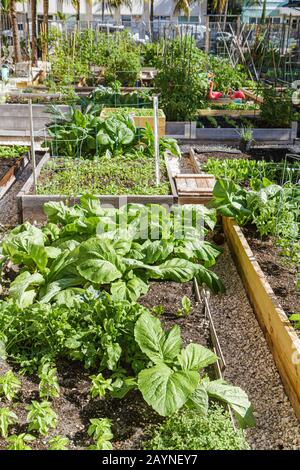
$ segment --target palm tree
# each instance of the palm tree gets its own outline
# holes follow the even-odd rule
[[[177,19],[181,11],[182,12],[183,12],[185,16],[189,17],[190,15],[190,0],[173,0],[173,10],[171,16],[172,19],[175,18]]]
[[[80,0],[71,0],[72,5],[76,12],[76,21],[79,22],[80,20]]]
[[[10,16],[11,24],[13,38],[14,56],[14,60],[16,64],[22,60],[20,42],[17,17],[16,10],[16,1],[14,0],[9,0],[9,12]]]
[[[31,0],[31,11],[32,31],[31,54],[31,61],[33,66],[36,66],[37,62],[37,0]]]
[[[47,57],[48,47],[48,27],[49,7],[49,0],[43,0],[43,13],[42,34],[42,60],[45,61]]]

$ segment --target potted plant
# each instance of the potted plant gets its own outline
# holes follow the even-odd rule
[[[240,137],[240,140],[239,147],[241,151],[245,152],[249,151],[254,141],[253,136],[253,129],[249,127],[241,127],[243,128],[237,130],[238,133]]]

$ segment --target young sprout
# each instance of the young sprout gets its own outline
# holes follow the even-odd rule
[[[7,450],[31,450],[31,448],[27,443],[27,442],[31,442],[35,440],[36,438],[30,434],[22,433],[18,435],[12,435],[7,438],[7,444],[8,442]]]
[[[90,420],[90,425],[88,429],[88,435],[94,440],[94,445],[89,446],[89,450],[112,450],[112,445],[110,441],[113,437],[111,430],[111,420],[107,418],[103,418],[99,419],[95,418]]]
[[[181,301],[182,308],[178,310],[177,315],[178,316],[189,316],[191,312],[191,302],[189,298],[187,296],[183,296],[183,297]]]
[[[51,363],[47,363],[42,364],[39,369],[38,376],[40,380],[39,387],[39,394],[41,398],[46,398],[46,399],[59,397],[59,393],[60,389],[58,382],[57,375],[57,369],[50,364]]]
[[[12,371],[8,371],[0,377],[0,395],[4,395],[5,396],[7,400],[12,401],[15,397],[19,391],[21,387],[21,383],[19,379],[14,375]]]
[[[32,401],[31,405],[27,406],[28,413],[27,420],[29,424],[28,429],[29,431],[36,430],[40,434],[44,436],[48,434],[50,428],[56,428],[57,424],[57,415],[51,407],[50,403],[46,401],[40,403],[36,401]]]
[[[157,305],[152,308],[153,313],[157,316],[159,317],[164,314],[165,310],[163,306],[161,305]]]
[[[105,379],[101,373],[97,375],[90,376],[92,383],[90,391],[92,398],[103,398],[105,395],[107,390],[111,391],[114,389],[111,385],[112,380],[110,379]]]
[[[7,437],[8,433],[8,427],[9,425],[17,423],[18,419],[17,415],[8,408],[4,407],[5,408],[0,408],[0,435],[5,438]]]
[[[68,446],[70,442],[70,440],[66,437],[61,435],[57,435],[57,436],[52,437],[48,442],[49,447],[48,450],[68,450]]]

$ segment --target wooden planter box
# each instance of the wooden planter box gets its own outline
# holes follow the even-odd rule
[[[199,109],[197,114],[201,117],[211,116],[215,117],[216,116],[228,116],[236,118],[243,117],[256,117],[260,115],[261,111],[258,109],[249,110],[243,109],[238,109],[234,110],[230,109]]]
[[[28,153],[19,159],[15,164],[11,166],[4,176],[0,179],[0,199],[4,196],[9,189],[29,162],[30,157],[29,152]]]
[[[241,229],[233,219],[223,217],[223,225],[225,234],[230,248],[238,268],[246,290],[259,322],[268,342],[287,394],[288,395],[298,419],[300,420],[300,339],[285,313],[260,267]]]
[[[146,127],[146,123],[148,123],[154,131],[154,117],[152,116],[137,116],[133,115],[134,122],[137,128],[138,127]],[[159,112],[163,114],[162,116],[158,116],[158,133],[159,137],[161,137],[165,136],[166,132],[166,118],[162,110]],[[113,113],[116,113],[120,111],[120,108],[104,108],[101,112],[100,116],[101,118],[105,118]],[[132,111],[132,115],[133,113],[135,111]]]
[[[44,203],[51,201],[62,201],[68,203],[69,205],[73,205],[79,202],[80,196],[52,195],[40,195],[30,194],[34,180],[32,174],[28,179],[17,196],[18,204],[19,218],[20,224],[24,221],[35,222],[43,222],[46,218],[43,209]],[[167,160],[166,159],[166,164],[171,190],[171,195],[96,195],[99,199],[104,207],[114,207],[118,208],[128,203],[149,204],[161,204],[170,207],[177,202],[177,192],[172,178]],[[36,176],[39,177],[42,168],[51,157],[46,153],[39,163],[36,168]]]

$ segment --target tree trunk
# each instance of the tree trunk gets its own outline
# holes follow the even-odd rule
[[[263,2],[263,6],[261,20],[261,24],[265,24],[266,22],[266,13],[267,1],[265,0]]]
[[[122,21],[121,20],[121,5],[115,7],[114,16],[115,21],[117,25],[121,25]]]
[[[79,24],[80,20],[80,0],[77,0],[76,3],[76,20]]]
[[[48,26],[49,6],[49,0],[43,0],[43,12],[42,41],[42,60],[45,61],[47,60],[48,46]]]
[[[32,31],[32,44],[31,57],[32,65],[35,66],[37,65],[37,0],[31,0],[31,11]]]
[[[9,3],[9,7],[11,23],[13,38],[14,56],[14,60],[16,64],[22,60],[20,42],[18,27],[17,17],[16,12],[16,5],[15,0],[10,0]]]

